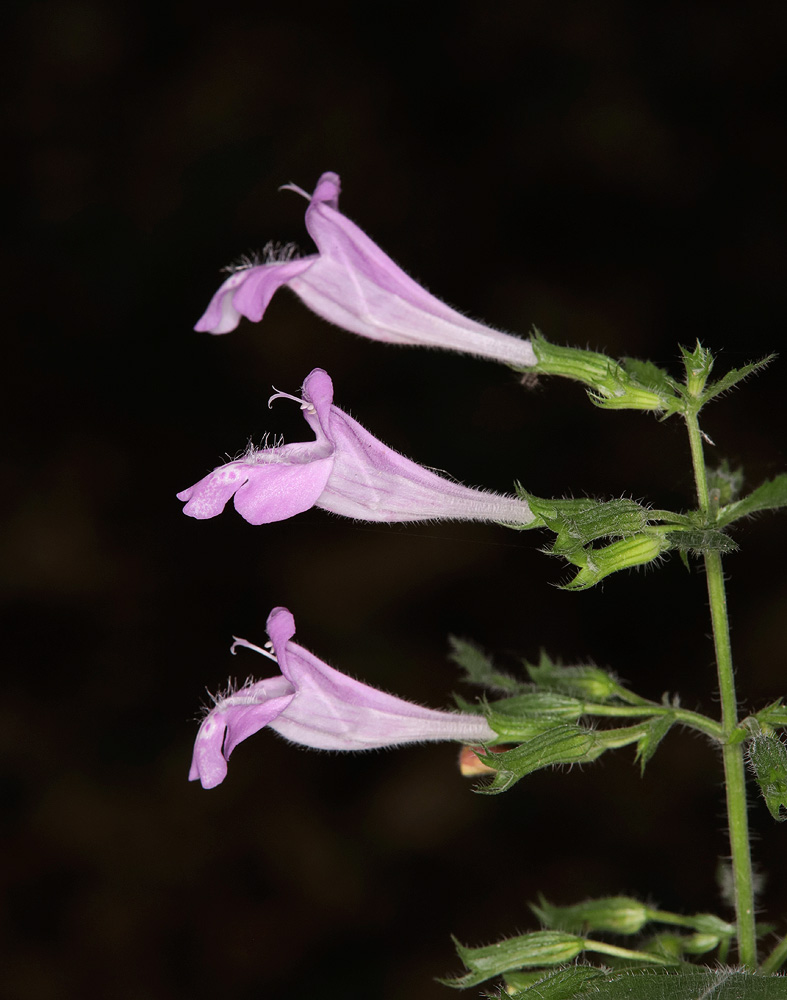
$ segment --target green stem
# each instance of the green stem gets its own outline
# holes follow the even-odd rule
[[[653,921],[682,927],[702,932],[701,922],[703,917],[708,915],[702,915],[688,916],[655,909],[647,908],[648,919]],[[726,933],[730,935],[734,933],[735,929],[734,925],[726,924]],[[719,920],[719,933],[722,933],[723,924]]]
[[[735,893],[739,957],[741,964],[751,969],[755,969],[757,957],[752,867],[747,808],[743,744],[727,742],[723,748],[723,760],[725,769],[727,808]],[[731,735],[738,725],[737,707],[721,557],[718,552],[705,553],[707,581],[711,610],[722,706],[722,724],[727,735]]]
[[[784,962],[787,961],[787,935],[781,939],[768,957],[761,965],[760,971],[765,974],[772,974],[778,971]]]
[[[709,509],[709,495],[703,451],[701,431],[700,431],[696,412],[685,414],[690,446],[695,482],[700,509],[706,514]]]
[[[720,742],[724,740],[725,736],[721,725],[713,720],[701,714],[678,708],[652,704],[643,706],[618,706],[588,703],[584,703],[584,714],[605,717],[630,717],[628,718],[663,716],[669,715],[674,716],[676,722],[704,733]]]
[[[728,820],[734,884],[737,925],[738,955],[741,964],[752,970],[756,967],[756,943],[751,855],[747,812],[743,744],[725,742],[723,749]],[[722,712],[722,730],[727,742],[738,725],[737,704],[724,579],[720,554],[711,550],[704,555]],[[696,412],[687,412],[685,416],[689,438],[698,499],[701,511],[708,517],[710,505],[701,434]]]
[[[677,959],[670,959],[644,952],[632,950],[590,939],[584,939],[584,946],[585,950],[635,961],[643,961],[661,965],[678,965]]]

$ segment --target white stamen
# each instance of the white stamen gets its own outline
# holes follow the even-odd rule
[[[311,195],[298,186],[293,183],[288,183],[279,187],[278,191],[288,190],[297,193],[309,201],[311,201]]]
[[[289,393],[278,391],[273,385],[275,392],[268,400],[268,407],[271,408],[271,404],[275,399],[282,398],[291,400],[299,404],[300,408],[309,412],[314,413],[315,409],[314,405],[309,401],[297,397]]]
[[[236,647],[242,647],[250,649],[258,653],[275,662],[278,662],[276,656],[271,652],[264,648],[262,648],[251,643],[244,639],[233,636],[233,642],[230,651],[234,656],[236,653]],[[269,646],[272,644],[268,643],[265,645]]]

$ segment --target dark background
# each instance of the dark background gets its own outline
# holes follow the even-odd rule
[[[334,376],[337,402],[397,450],[470,483],[507,491],[516,477],[538,495],[629,495],[662,506],[692,503],[687,449],[678,422],[593,410],[578,386],[551,380],[525,391],[505,366],[445,353],[386,347],[327,326],[286,291],[276,296],[263,323],[218,339],[190,332],[230,260],[273,239],[309,248],[301,199],[276,187],[291,180],[310,190],[324,169],[342,174],[344,211],[435,294],[495,326],[524,334],[534,322],[553,340],[652,359],[676,371],[677,344],[701,339],[720,353],[720,369],[782,348],[786,308],[784,73],[787,13],[780,5],[553,3],[414,5],[140,5],[69,0],[10,5],[4,72],[7,86],[5,251],[4,619],[2,852],[7,995],[38,1000],[91,995],[133,1000],[223,997],[448,998],[432,977],[460,969],[448,935],[476,945],[536,925],[526,906],[540,890],[556,903],[627,891],[684,912],[719,908],[714,869],[726,851],[719,763],[702,741],[674,732],[641,780],[628,750],[571,773],[539,773],[498,799],[473,796],[450,744],[350,757],[306,752],[264,732],[236,751],[226,783],[211,793],[185,781],[200,701],[233,674],[261,669],[251,655],[229,659],[231,634],[262,642],[269,608],[284,603],[295,613],[301,642],[349,674],[434,707],[449,704],[458,676],[444,654],[449,631],[476,638],[511,668],[543,647],[568,662],[593,657],[652,698],[679,689],[685,705],[716,711],[703,575],[671,558],[659,572],[624,574],[583,595],[555,590],[565,571],[537,551],[544,539],[484,525],[367,526],[313,511],[287,523],[251,528],[232,511],[202,524],[182,516],[174,494],[267,430],[298,440],[304,429],[296,407],[265,408],[271,384],[293,393],[315,365]],[[727,560],[742,699],[757,706],[784,693],[784,526],[765,516],[742,530],[743,551]],[[715,451],[745,465],[750,486],[785,469],[782,362],[706,413]],[[783,833],[759,802],[752,809],[766,918],[781,920],[787,884]]]

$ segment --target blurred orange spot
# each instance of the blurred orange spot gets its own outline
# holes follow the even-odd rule
[[[459,765],[460,771],[463,776],[472,776],[490,773],[494,773],[494,769],[490,767],[478,756],[478,752],[482,752],[482,747],[463,746],[460,751],[459,758]],[[503,752],[508,748],[502,747],[493,747],[487,748],[488,752],[497,753]]]

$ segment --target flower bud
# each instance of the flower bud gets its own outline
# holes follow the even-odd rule
[[[581,937],[554,931],[539,931],[504,940],[491,945],[476,948],[466,947],[455,941],[457,952],[469,971],[464,976],[442,981],[447,985],[460,988],[468,988],[509,970],[543,966],[562,965],[570,962],[584,950],[585,942]]]
[[[662,534],[654,532],[643,532],[599,548],[587,549],[572,558],[572,562],[582,567],[575,577],[563,588],[567,590],[584,590],[594,585],[607,576],[624,569],[646,564],[654,561],[666,550],[670,548],[670,544]]]
[[[690,351],[684,347],[680,347],[686,374],[686,387],[690,396],[697,398],[702,395],[714,363],[714,359],[710,351],[703,348],[698,339],[694,349]]]
[[[644,904],[632,898],[620,896],[591,900],[569,906],[553,906],[541,898],[539,906],[531,905],[533,911],[545,925],[563,930],[580,932],[601,931],[623,934],[637,933],[649,921],[649,910]]]
[[[753,737],[749,745],[749,759],[767,806],[772,816],[778,821],[787,820],[787,749],[775,733],[761,732]]]
[[[683,942],[683,949],[686,954],[704,954],[716,948],[720,944],[720,939],[718,935],[697,932],[687,937]]]
[[[770,727],[775,728],[787,725],[787,707],[781,698],[758,712],[752,718],[761,728],[766,729]]]

